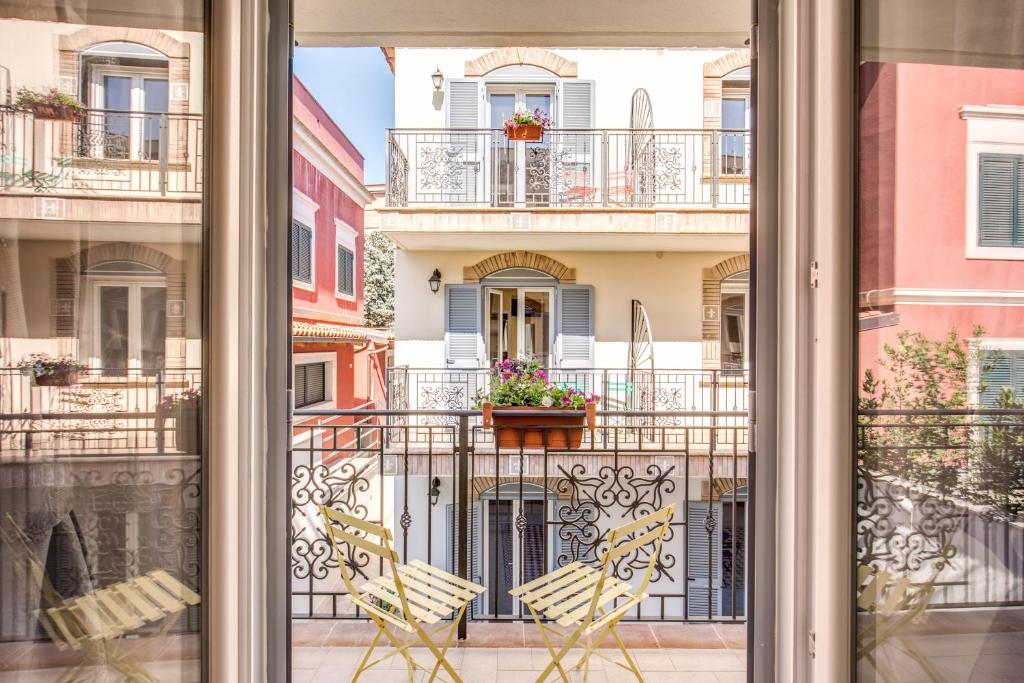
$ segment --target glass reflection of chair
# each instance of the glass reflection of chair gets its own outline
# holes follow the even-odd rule
[[[189,606],[198,605],[201,597],[165,571],[158,570],[71,598],[62,597],[47,576],[45,565],[33,550],[31,540],[8,513],[9,532],[0,527],[0,540],[15,554],[17,567],[28,575],[21,578],[40,595],[43,605],[37,616],[42,627],[57,646],[83,652],[83,659],[57,679],[58,683],[84,681],[87,667],[94,666],[113,669],[132,682],[155,682],[159,680],[133,657],[118,647],[118,640],[149,624],[162,623],[155,638],[164,637],[180,614]]]
[[[320,508],[330,540],[336,551],[348,597],[358,609],[364,610],[377,625],[378,630],[351,679],[355,683],[364,671],[398,654],[405,658],[411,683],[416,669],[427,670],[415,661],[409,652],[412,643],[400,640],[400,634],[413,637],[430,651],[436,661],[428,680],[434,681],[442,666],[455,682],[462,681],[445,656],[453,641],[459,623],[468,603],[484,592],[485,588],[417,560],[407,565],[397,565],[397,553],[391,548],[392,534],[388,528],[340,512],[322,504]],[[345,567],[355,569],[354,554],[361,551],[382,558],[390,569],[390,575],[381,575],[357,588]],[[433,626],[450,616],[452,620],[442,647],[438,648],[425,626]],[[385,636],[395,648],[394,652],[369,661],[381,637]],[[445,626],[441,625],[437,632],[443,633]],[[398,629],[393,634],[388,628]]]
[[[857,608],[871,616],[870,624],[858,630],[856,641],[856,660],[866,659],[872,666],[882,681],[886,683],[895,683],[902,680],[887,673],[885,667],[878,666],[877,653],[882,645],[890,643],[915,661],[930,680],[939,683],[945,679],[922,654],[917,651],[903,632],[907,626],[920,620],[923,616],[934,592],[939,575],[947,565],[948,545],[936,555],[940,558],[933,565],[931,574],[926,581],[915,582],[906,574],[900,575],[868,565],[859,565],[857,577]]]
[[[576,561],[534,580],[514,588],[509,592],[527,606],[550,654],[552,660],[535,681],[542,683],[556,668],[562,680],[568,682],[568,674],[561,662],[582,638],[585,652],[570,670],[582,669],[586,681],[591,657],[595,654],[632,673],[642,683],[643,676],[615,629],[620,620],[631,610],[638,609],[648,596],[645,591],[651,579],[674,514],[675,506],[671,505],[614,529],[609,534],[605,553],[598,569]],[[646,569],[638,589],[614,576],[615,567],[621,559],[644,549],[649,553]],[[625,660],[625,664],[607,657],[597,649],[609,635],[614,639]],[[548,634],[564,637],[564,644],[557,651]],[[564,633],[541,622],[545,617],[569,632]]]

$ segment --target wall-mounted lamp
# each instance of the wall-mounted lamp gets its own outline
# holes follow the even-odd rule
[[[441,492],[440,487],[441,482],[438,477],[434,477],[431,483],[431,487],[429,490],[430,501],[432,506],[436,506]]]
[[[444,76],[438,67],[431,76],[432,81],[435,91],[440,92],[443,86]]]
[[[441,274],[439,270],[435,268],[431,276],[428,280],[429,285],[432,293],[436,294],[439,290],[441,282]]]

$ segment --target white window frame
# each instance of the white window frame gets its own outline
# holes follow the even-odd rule
[[[1009,352],[1024,351],[1024,338],[979,338],[975,337],[968,339],[968,402],[970,406],[980,407],[981,396],[980,387],[981,383],[979,361],[984,352],[991,351],[1005,351]]]
[[[293,188],[292,220],[301,224],[310,229],[311,233],[311,253],[310,282],[305,282],[292,278],[293,287],[316,292],[316,214],[319,210],[319,204],[302,192]],[[290,240],[292,226],[288,226]]]
[[[495,95],[512,95],[515,101],[513,109],[526,108],[526,95],[548,95],[550,100],[549,118],[554,119],[558,106],[559,79],[548,79],[532,81],[527,77],[519,76],[506,81],[500,80],[489,80],[485,82],[481,125],[485,128],[489,128],[491,123],[492,109],[490,96]],[[525,141],[514,141],[514,148],[516,176],[514,180],[516,190],[514,200],[515,207],[526,207],[526,186],[527,170]],[[489,154],[496,154],[498,149],[504,148],[504,139],[502,135],[493,135]],[[490,170],[494,162],[485,164],[485,187],[491,187]]]
[[[337,269],[338,255],[338,248],[342,247],[352,252],[353,256],[353,293],[349,294],[338,290],[338,275],[335,271],[334,285],[336,298],[342,300],[354,303],[357,299],[358,289],[359,264],[360,260],[356,246],[357,244],[358,232],[355,228],[339,218],[335,218],[336,237],[335,242],[335,269]]]
[[[721,283],[719,304],[720,314],[720,347],[725,343],[724,335],[721,328],[725,325],[725,313],[721,303],[722,295],[743,295],[744,315],[741,332],[743,339],[743,370],[749,370],[750,354],[750,347],[749,343],[750,333],[749,316],[750,288],[749,281],[742,283],[723,279]],[[722,352],[720,348],[719,352],[720,356]]]
[[[292,375],[294,379],[296,367],[302,365],[325,363],[325,397],[324,401],[302,407],[303,410],[310,409],[333,408],[336,394],[336,372],[337,354],[333,352],[317,352],[313,353],[294,353],[292,359]],[[295,410],[295,401],[294,392],[292,392],[292,410]]]
[[[979,178],[979,160],[981,154],[990,153],[1024,155],[1024,107],[991,106],[963,106],[959,116],[967,122],[966,217],[966,259],[1006,260],[1024,260],[1024,247],[1000,247],[980,246],[978,218],[980,197]]]
[[[105,95],[105,76],[124,77],[131,78],[131,87],[128,113],[146,112],[144,97],[144,80],[165,80],[168,88],[168,106],[171,100],[169,71],[168,67],[148,67],[99,64],[89,67],[89,100],[94,109],[107,110]],[[141,116],[129,116],[129,160],[142,160],[142,148],[145,119]],[[100,142],[95,144],[91,152],[92,156],[102,159],[104,152],[104,144]],[[92,114],[98,117],[91,122],[105,127],[107,113]],[[100,104],[104,106],[94,106]]]
[[[525,344],[525,332],[524,317],[526,295],[530,293],[546,293],[549,298],[549,314],[548,327],[549,347],[546,352],[549,368],[557,365],[556,352],[555,303],[557,295],[557,288],[541,286],[513,286],[489,285],[484,288],[482,299],[484,308],[482,335],[484,339],[484,346],[485,358],[489,362],[491,355],[489,327],[490,323],[490,293],[499,293],[504,304],[504,290],[515,290],[516,305],[520,314],[516,319],[515,329],[511,331],[515,336],[517,352],[521,352]]]
[[[126,369],[130,371],[142,371],[142,320],[141,289],[146,288],[163,288],[166,292],[167,286],[166,276],[156,275],[119,276],[101,276],[87,275],[91,314],[90,318],[93,328],[91,338],[93,346],[88,362],[89,366],[111,371],[115,368],[102,368],[102,320],[101,287],[124,287],[128,289],[128,345]]]

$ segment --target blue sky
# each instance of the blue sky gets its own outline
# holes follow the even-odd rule
[[[385,130],[394,125],[394,79],[380,48],[296,48],[294,60],[294,72],[365,157],[365,183],[371,184],[384,182]]]

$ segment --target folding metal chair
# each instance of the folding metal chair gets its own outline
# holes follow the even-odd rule
[[[511,590],[510,594],[526,604],[551,656],[551,661],[536,680],[541,683],[556,669],[564,682],[570,679],[561,661],[580,640],[584,640],[584,653],[569,670],[583,669],[585,682],[588,676],[590,658],[595,654],[633,673],[643,683],[643,676],[615,629],[619,621],[648,597],[645,591],[650,581],[675,510],[674,504],[669,506],[612,530],[608,538],[608,545],[598,569],[577,561]],[[614,566],[618,559],[648,545],[652,545],[644,577],[635,591],[630,584],[614,577]],[[624,657],[626,664],[607,658],[597,650],[608,635],[613,638]],[[564,638],[564,644],[557,650],[547,634],[555,634]],[[542,623],[542,617],[552,620],[567,633]]]
[[[322,504],[320,508],[330,540],[336,551],[343,580],[348,591],[347,597],[377,624],[379,629],[351,679],[356,682],[364,671],[398,654],[405,658],[411,683],[417,669],[427,670],[418,664],[409,653],[410,642],[401,642],[398,633],[392,633],[389,628],[412,635],[432,653],[436,661],[428,680],[433,681],[443,667],[455,683],[462,681],[445,656],[455,637],[457,626],[469,602],[484,592],[484,588],[418,560],[406,565],[399,565],[397,554],[392,548],[393,538],[390,529],[339,512]],[[368,581],[357,589],[347,568],[354,567],[351,556],[357,549],[385,559],[390,569],[390,575],[383,575]],[[447,617],[453,617],[441,649],[436,645],[424,626],[434,626]],[[372,661],[369,660],[381,637],[386,636],[396,651]]]

